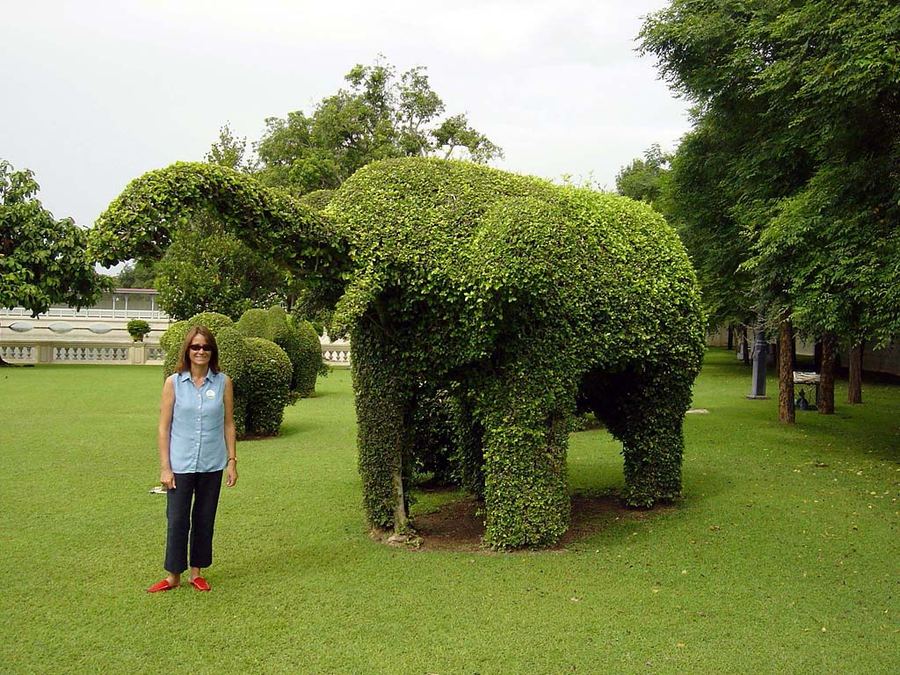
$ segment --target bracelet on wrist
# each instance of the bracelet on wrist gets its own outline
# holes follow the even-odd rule
[[[236,457],[231,457],[229,458],[228,458],[227,462],[235,462],[236,465],[237,459]]]

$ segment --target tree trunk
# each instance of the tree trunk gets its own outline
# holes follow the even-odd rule
[[[402,476],[402,466],[398,466],[392,472],[392,483],[395,495],[394,507],[393,511],[394,519],[394,532],[397,534],[406,534],[409,530],[409,525]]]
[[[748,343],[747,327],[743,324],[741,327],[741,345],[742,359],[745,365],[750,365],[750,351]]]
[[[729,324],[727,328],[727,348],[730,352],[734,349],[734,326]]]
[[[793,338],[792,325],[789,319],[785,319],[780,323],[779,330],[778,353],[779,369],[779,421],[786,424],[795,424],[795,418],[793,374],[791,353]]]
[[[820,369],[819,400],[816,404],[819,414],[834,414],[834,378],[836,335],[827,332],[816,346],[820,346]]]
[[[864,341],[861,341],[851,347],[850,351],[849,366],[848,403],[853,404],[862,404],[862,366],[864,345]]]

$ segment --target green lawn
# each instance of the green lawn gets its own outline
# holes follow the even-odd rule
[[[711,350],[693,402],[710,414],[687,416],[683,499],[678,508],[640,518],[609,514],[599,533],[562,551],[505,554],[416,552],[385,547],[367,538],[356,466],[353,401],[348,372],[339,370],[319,383],[319,395],[288,409],[281,438],[238,444],[240,482],[222,493],[216,539],[216,563],[206,574],[214,590],[203,595],[188,587],[150,596],[143,589],[161,576],[165,524],[164,497],[147,493],[158,479],[155,434],[161,375],[154,367],[51,366],[0,370],[0,585],[0,672],[228,672],[245,671],[446,673],[615,672],[899,672],[897,487],[900,482],[900,387],[867,385],[862,406],[848,406],[839,384],[835,417],[798,412],[795,428],[776,423],[776,401],[748,401],[749,373],[727,353]],[[602,430],[573,434],[569,462],[573,489],[589,493],[618,489],[623,482],[617,445]]]

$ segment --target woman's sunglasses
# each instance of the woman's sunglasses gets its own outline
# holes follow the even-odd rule
[[[212,347],[208,345],[191,344],[189,347],[190,351],[196,352],[203,351],[212,352]]]

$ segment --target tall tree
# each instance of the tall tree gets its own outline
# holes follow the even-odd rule
[[[900,99],[900,5],[890,0],[808,1],[774,0],[750,4],[740,1],[674,0],[669,7],[649,17],[641,33],[642,49],[657,56],[663,76],[681,93],[696,103],[698,125],[712,123],[717,130],[732,137],[730,160],[709,155],[708,160],[723,162],[735,221],[746,233],[751,247],[742,268],[750,274],[761,309],[775,322],[793,322],[803,332],[820,337],[834,333],[854,344],[868,338],[881,345],[898,334],[900,249],[895,226],[900,202]]]
[[[36,316],[47,311],[51,304],[64,303],[77,308],[94,304],[103,290],[110,286],[109,281],[95,272],[93,261],[86,255],[87,235],[69,218],[58,220],[36,198],[39,188],[30,169],[15,171],[9,162],[0,159],[0,306],[7,308],[24,307]],[[6,364],[0,357],[0,365]]]
[[[153,261],[139,261],[126,263],[115,279],[116,286],[120,288],[141,288],[145,289],[154,288],[154,284],[157,273]]]
[[[620,170],[616,177],[616,189],[618,193],[636,200],[646,202],[660,211],[660,200],[663,190],[663,184],[669,171],[672,156],[663,152],[658,144],[653,144],[644,154],[643,158],[636,158],[628,165]]]
[[[212,144],[205,157],[206,162],[228,167],[238,171],[252,171],[256,164],[251,161],[247,153],[247,137],[237,137],[227,123],[220,128],[218,140]]]
[[[437,155],[447,157],[460,155],[482,164],[502,155],[502,149],[470,125],[465,113],[442,118],[446,105],[431,87],[425,67],[412,68],[398,76],[393,66],[380,60],[371,66],[357,65],[344,77],[348,86],[319,102],[312,114],[296,111],[283,118],[272,117],[266,120],[266,131],[256,147],[260,165],[258,176],[264,183],[288,188],[300,194],[315,190],[336,188],[359,168],[372,161],[393,157]]]

